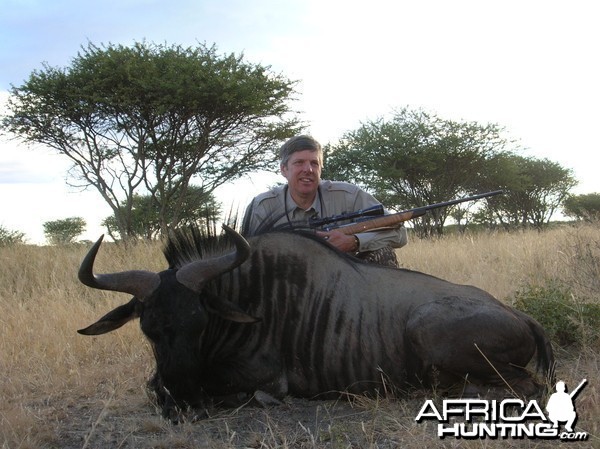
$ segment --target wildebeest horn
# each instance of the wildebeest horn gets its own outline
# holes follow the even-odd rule
[[[200,292],[207,281],[225,272],[233,269],[242,264],[248,257],[250,253],[250,247],[246,239],[230,227],[223,225],[223,228],[228,235],[233,238],[236,250],[230,253],[217,258],[192,262],[185,265],[177,271],[176,276],[178,281],[193,291]]]
[[[78,274],[79,280],[84,284],[92,288],[127,293],[132,294],[140,300],[142,300],[148,296],[159,286],[160,282],[159,275],[153,272],[138,270],[134,270],[122,272],[107,274],[94,275],[93,270],[94,261],[104,236],[101,236],[88,252],[81,264]]]

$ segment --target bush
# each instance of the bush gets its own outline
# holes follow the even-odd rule
[[[515,307],[536,319],[546,331],[551,340],[561,346],[584,346],[597,340],[599,336],[598,331],[600,327],[600,304],[578,301],[568,288],[553,281],[543,286],[535,285],[529,285],[516,292],[513,303]]]
[[[19,231],[10,230],[1,225],[0,226],[0,246],[4,246],[16,244],[21,244],[25,243],[25,234]]]

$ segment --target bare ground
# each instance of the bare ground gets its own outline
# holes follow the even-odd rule
[[[272,408],[264,408],[248,406],[233,410],[215,410],[206,419],[189,421],[174,425],[164,420],[146,397],[137,389],[130,389],[126,392],[115,393],[104,390],[97,397],[63,398],[53,398],[42,403],[33,402],[25,406],[31,411],[35,410],[38,421],[36,439],[22,446],[73,448],[269,448],[279,447],[310,448],[316,447],[345,448],[358,448],[369,447],[392,448],[398,447],[399,441],[374,426],[377,420],[387,419],[382,413],[345,401],[311,401],[303,399],[287,398],[284,405]]]
[[[325,401],[287,398],[282,406],[265,408],[250,406],[227,410],[208,410],[208,418],[198,420],[190,419],[175,426],[163,419],[144,389],[144,374],[134,373],[124,381],[121,373],[118,383],[100,379],[93,394],[71,391],[23,402],[9,411],[4,406],[3,421],[9,419],[23,431],[25,423],[30,422],[29,428],[23,435],[13,435],[12,441],[5,440],[3,448],[60,448],[64,449],[121,448],[371,448],[419,448],[423,447],[456,448],[548,448],[563,447],[576,448],[599,447],[597,411],[598,387],[594,364],[580,359],[571,361],[567,365],[577,364],[578,375],[588,375],[593,384],[578,403],[579,421],[576,428],[591,432],[591,438],[584,442],[562,443],[555,441],[529,439],[469,440],[451,438],[439,439],[436,434],[436,423],[428,422],[415,423],[415,418],[426,399],[436,396],[431,392],[416,392],[402,399],[368,399],[360,397],[335,401]],[[20,423],[17,413],[22,415]]]

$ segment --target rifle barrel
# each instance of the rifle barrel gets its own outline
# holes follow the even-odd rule
[[[572,398],[576,395],[583,386],[587,383],[587,379],[583,379],[580,383],[569,395]]]
[[[424,210],[426,211],[438,208],[451,206],[462,202],[473,201],[484,198],[505,193],[503,190],[497,190],[466,197],[452,200],[447,202],[437,203],[409,210],[409,211],[420,210]],[[402,212],[407,212],[406,210]]]

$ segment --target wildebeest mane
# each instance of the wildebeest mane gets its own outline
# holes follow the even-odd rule
[[[225,233],[217,234],[216,232],[199,228],[195,226],[178,228],[170,232],[163,248],[163,253],[168,263],[170,269],[180,268],[190,262],[222,255],[224,253],[232,250],[233,246],[231,241]]]
[[[190,262],[219,256],[234,249],[234,245],[225,233],[216,234],[215,232],[193,226],[174,229],[170,232],[163,248],[163,253],[170,269],[177,269]],[[308,228],[291,228],[287,225],[265,228],[255,236],[273,233],[283,233],[300,235],[327,247],[343,259],[351,259],[358,263],[365,263],[349,254],[340,251],[328,244]]]

